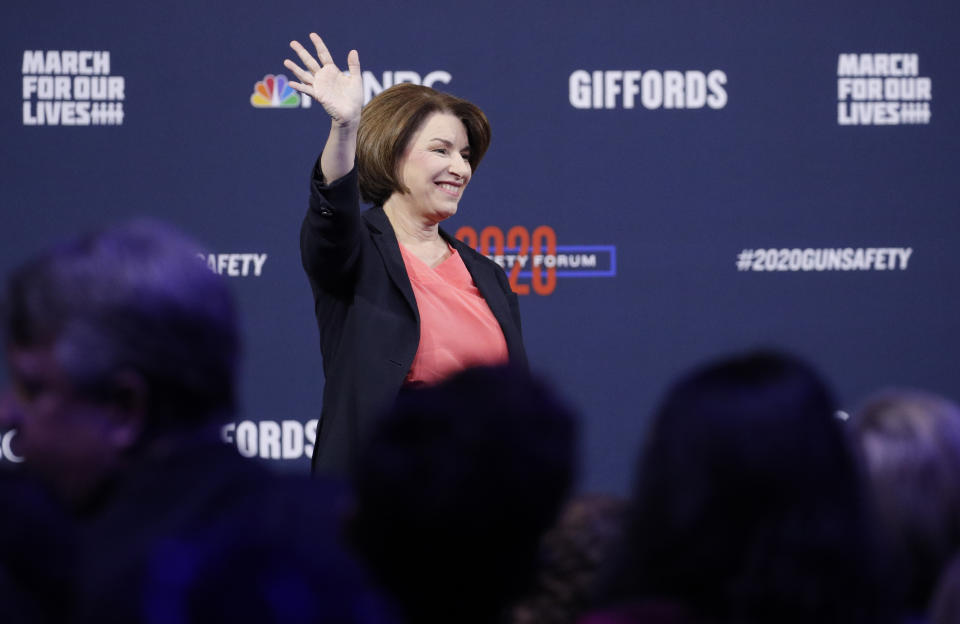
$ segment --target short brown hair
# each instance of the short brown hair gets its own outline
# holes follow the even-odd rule
[[[463,99],[424,86],[408,83],[401,83],[387,89],[375,97],[364,107],[359,124],[357,154],[360,193],[364,201],[381,206],[395,192],[408,192],[400,179],[398,165],[412,137],[433,112],[449,112],[458,118],[465,126],[470,147],[469,161],[472,171],[476,170],[490,143],[491,129],[485,114],[475,105]]]

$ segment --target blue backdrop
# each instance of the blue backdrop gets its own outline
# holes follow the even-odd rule
[[[728,350],[771,344],[801,353],[830,377],[845,408],[881,385],[911,385],[957,397],[960,205],[958,99],[960,6],[955,2],[688,1],[559,3],[495,2],[468,4],[376,0],[206,3],[49,0],[0,8],[0,128],[2,132],[2,272],[54,240],[132,215],[152,215],[171,221],[209,244],[207,261],[231,282],[241,303],[245,328],[244,410],[224,436],[243,453],[287,471],[306,471],[323,384],[311,293],[299,262],[298,231],[306,207],[309,172],[326,136],[328,118],[285,88],[288,41],[318,31],[342,66],[350,47],[358,48],[369,96],[396,81],[424,82],[478,103],[492,120],[493,143],[449,228],[501,258],[521,295],[526,344],[534,367],[549,376],[584,415],[584,489],[624,491],[646,422],[667,382],[695,363]],[[10,434],[3,435],[0,461],[11,461]]]

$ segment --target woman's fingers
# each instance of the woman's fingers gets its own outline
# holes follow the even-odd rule
[[[310,38],[315,46],[317,54],[317,58],[320,62],[321,65],[333,64],[336,68],[332,57],[324,43],[318,34],[314,33],[310,33]]]
[[[287,85],[297,91],[304,94],[312,97],[313,94],[311,85],[305,85],[301,83],[293,81],[288,81]]]
[[[317,61],[299,42],[294,40],[290,42],[290,46],[296,53],[305,67],[306,67],[309,72],[314,73],[320,70],[321,66]]]
[[[283,65],[294,74],[299,81],[308,84],[312,84],[312,74],[302,69],[294,62],[289,59],[285,59]]]
[[[352,76],[361,76],[361,68],[359,60],[359,56],[357,50],[351,50],[348,55],[347,62],[349,71]]]

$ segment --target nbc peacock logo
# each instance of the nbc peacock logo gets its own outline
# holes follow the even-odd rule
[[[303,97],[289,85],[286,76],[282,74],[273,75],[268,73],[263,79],[255,83],[254,90],[250,97],[251,105],[257,108],[288,108],[309,107],[311,98]]]

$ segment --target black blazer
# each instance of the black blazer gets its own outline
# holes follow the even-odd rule
[[[419,343],[419,313],[395,233],[382,207],[377,206],[361,214],[356,168],[333,184],[325,185],[317,160],[311,184],[310,205],[302,225],[300,242],[302,262],[313,290],[325,378],[322,414],[313,455],[313,471],[344,473],[352,468],[359,443],[370,430],[372,422],[391,404],[400,389],[414,359]],[[522,340],[518,301],[501,266],[441,230],[441,235],[458,251],[476,286],[499,323],[505,337],[511,364],[528,366]]]

